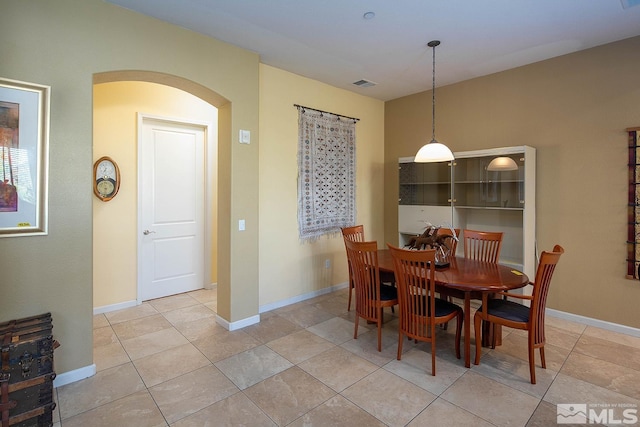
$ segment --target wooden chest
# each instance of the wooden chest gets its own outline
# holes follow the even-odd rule
[[[53,381],[56,375],[53,369],[53,351],[60,345],[53,339],[52,330],[52,322],[50,312],[37,316],[0,323],[1,364],[0,379],[0,401],[1,427],[35,427],[52,425],[52,412],[55,407],[53,400]]]

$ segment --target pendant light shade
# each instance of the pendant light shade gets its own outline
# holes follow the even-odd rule
[[[516,162],[510,157],[503,156],[505,157],[497,157],[492,160],[489,164],[487,168],[488,171],[510,171],[517,170],[518,166]]]
[[[435,48],[441,43],[437,39],[428,43],[429,47],[433,48],[433,62],[432,85],[432,137],[431,141],[420,148],[414,159],[414,162],[424,163],[431,162],[438,162],[454,160],[454,156],[451,150],[445,145],[437,141],[435,137]]]
[[[437,140],[433,140],[421,147],[414,158],[414,162],[419,162],[423,163],[430,162],[435,162],[450,161],[454,159],[454,156],[450,149],[445,145],[436,141]]]

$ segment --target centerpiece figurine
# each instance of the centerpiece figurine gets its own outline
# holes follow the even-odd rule
[[[436,268],[445,268],[450,265],[449,258],[456,255],[451,253],[458,239],[453,227],[446,227],[451,233],[443,233],[438,231],[444,227],[427,224],[424,232],[419,235],[411,237],[405,247],[416,250],[431,249],[436,249]]]

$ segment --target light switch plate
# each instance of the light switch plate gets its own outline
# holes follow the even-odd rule
[[[241,231],[245,231],[245,221],[244,219],[240,219],[238,222],[238,230]]]
[[[240,130],[239,133],[239,142],[243,144],[250,144],[250,131],[248,130]]]

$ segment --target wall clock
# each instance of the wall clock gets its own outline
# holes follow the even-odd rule
[[[94,181],[93,186],[94,194],[101,200],[106,202],[112,199],[118,192],[120,184],[120,172],[118,166],[114,160],[109,157],[105,156],[99,159],[94,163],[93,172],[93,177]]]

